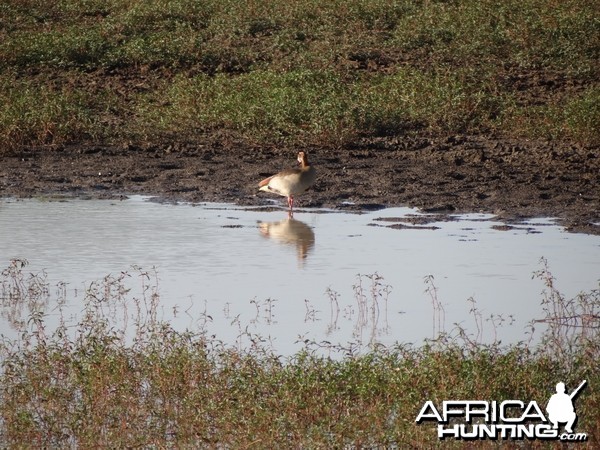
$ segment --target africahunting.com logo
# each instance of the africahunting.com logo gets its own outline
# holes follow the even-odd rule
[[[551,396],[546,405],[545,414],[536,401],[507,400],[502,402],[477,400],[453,400],[445,401],[438,407],[431,401],[426,401],[416,418],[416,423],[437,422],[437,434],[440,439],[486,440],[511,439],[517,440],[534,439],[572,441],[587,441],[587,433],[573,431],[578,417],[573,403],[586,383],[585,379],[571,393],[567,395],[565,384],[561,382],[556,384],[556,393]]]

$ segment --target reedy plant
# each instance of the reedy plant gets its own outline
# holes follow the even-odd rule
[[[397,344],[389,346],[373,345],[365,352],[358,352],[351,346],[329,346],[335,357],[323,356],[323,343],[306,342],[303,349],[291,356],[281,357],[258,336],[248,336],[249,347],[226,344],[202,330],[180,332],[158,318],[159,299],[153,272],[135,268],[131,274],[123,274],[91,284],[86,295],[85,313],[75,328],[63,323],[53,333],[46,329],[44,316],[34,315],[17,340],[1,343],[2,369],[0,375],[0,425],[2,445],[18,445],[26,442],[35,446],[198,446],[202,447],[285,446],[332,447],[355,446],[438,446],[435,429],[413,423],[425,400],[470,399],[492,399],[498,401],[516,398],[546,401],[557,380],[588,380],[590,388],[578,399],[579,428],[589,434],[588,448],[598,445],[600,397],[596,388],[600,380],[596,365],[598,350],[598,321],[586,321],[585,340],[576,335],[576,346],[569,342],[571,334],[557,336],[554,332],[564,326],[562,319],[577,321],[573,312],[596,318],[597,293],[582,294],[574,303],[565,300],[555,288],[546,265],[539,273],[549,290],[545,298],[550,326],[549,341],[542,339],[540,346],[524,342],[515,345],[485,344],[464,337],[459,330],[418,346]],[[380,307],[389,289],[378,274],[358,277],[356,301],[367,309]],[[22,295],[40,294],[38,279],[22,275],[23,266],[16,261],[3,274],[3,286],[17,285]],[[142,284],[141,296],[132,299],[126,284],[138,278]],[[132,306],[133,322],[124,322],[111,303],[124,308]],[[361,283],[368,279],[372,282],[368,289]]]

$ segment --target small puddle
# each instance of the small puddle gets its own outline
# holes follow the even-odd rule
[[[419,343],[459,324],[481,341],[499,339],[508,344],[527,339],[527,324],[542,317],[543,281],[531,275],[543,268],[539,258],[545,258],[560,291],[568,298],[597,288],[600,275],[600,236],[567,233],[551,219],[538,219],[507,225],[482,214],[447,216],[421,214],[411,208],[395,208],[359,214],[320,210],[299,210],[291,220],[285,210],[270,208],[244,208],[223,204],[160,204],[139,196],[124,200],[71,200],[67,201],[5,200],[0,201],[0,265],[5,269],[13,258],[27,259],[26,273],[46,272],[51,288],[45,310],[49,329],[58,324],[58,305],[66,322],[75,323],[81,313],[85,290],[98,289],[106,275],[121,279],[131,291],[125,295],[138,300],[146,293],[157,293],[158,315],[179,330],[202,328],[226,342],[242,346],[250,344],[239,336],[260,335],[280,354],[290,354],[301,348],[304,340],[338,343]],[[2,305],[0,331],[4,336],[17,337],[14,322],[27,319],[29,313]]]

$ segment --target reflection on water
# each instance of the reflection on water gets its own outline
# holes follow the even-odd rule
[[[340,304],[340,294],[328,288],[326,293],[330,302],[330,314],[326,334],[331,337],[336,331],[340,329],[340,322],[348,321],[353,323],[352,335],[356,344],[371,346],[377,343],[380,338],[390,334],[391,330],[388,318],[388,301],[392,287],[386,284],[381,276],[377,273],[370,275],[357,275],[356,282],[353,286],[354,294],[354,303],[347,305],[341,311]]]
[[[300,348],[303,340],[337,343],[358,342],[365,344],[421,341],[455,325],[474,331],[476,340],[501,339],[504,343],[521,341],[529,323],[547,317],[541,304],[543,283],[531,275],[540,269],[540,257],[545,257],[561,291],[567,299],[598,288],[600,272],[600,237],[566,233],[551,220],[538,220],[506,228],[491,216],[478,214],[458,216],[445,223],[442,217],[421,214],[410,208],[397,208],[362,214],[354,214],[306,210],[284,219],[284,212],[215,204],[187,205],[158,204],[139,197],[123,201],[75,200],[64,202],[2,200],[0,211],[0,269],[9,267],[11,259],[28,259],[23,279],[9,276],[1,287],[0,334],[11,334],[11,324],[25,325],[34,311],[48,313],[47,330],[79,319],[87,300],[126,326],[136,322],[127,315],[147,308],[157,319],[168,321],[178,330],[202,328],[226,342],[236,343],[249,332],[269,339],[278,352],[288,354]],[[9,301],[16,288],[21,290],[21,302]],[[497,327],[498,322],[509,323],[514,316],[514,325]],[[105,296],[116,298],[113,304],[102,300]],[[39,274],[40,278],[28,278],[28,273]]]
[[[28,320],[33,316],[44,314],[52,297],[50,292],[45,273],[25,275],[26,260],[12,260],[7,267],[2,270],[0,281],[0,316],[6,324],[16,331],[24,329]],[[66,293],[64,283],[58,283],[55,299],[58,304],[65,301]]]
[[[259,229],[262,235],[272,239],[282,244],[295,247],[297,255],[298,261],[302,264],[309,253],[313,248],[315,244],[315,234],[311,228],[303,222],[288,215],[286,219],[274,222],[259,222]]]

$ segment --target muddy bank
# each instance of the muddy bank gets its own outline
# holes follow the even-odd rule
[[[478,212],[493,213],[507,220],[544,216],[558,217],[569,230],[598,234],[600,218],[600,148],[567,143],[519,141],[477,136],[403,136],[365,139],[338,149],[306,148],[320,175],[314,189],[297,199],[299,207],[326,207],[344,209],[373,209],[389,206],[408,205],[439,213]],[[168,200],[232,202],[244,205],[267,204],[273,197],[256,191],[256,184],[261,178],[294,164],[296,148],[252,147],[234,140],[208,139],[204,142],[189,144],[165,143],[145,148],[131,147],[73,146],[58,148],[31,148],[1,154],[0,191],[2,196],[29,197],[53,195],[111,197],[132,194],[151,194]]]

